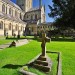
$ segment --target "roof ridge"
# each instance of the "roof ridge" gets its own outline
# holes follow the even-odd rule
[[[10,0],[1,0],[3,1],[19,9],[22,10],[18,5]]]

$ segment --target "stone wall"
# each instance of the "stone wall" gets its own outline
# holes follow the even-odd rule
[[[2,36],[6,35],[7,32],[8,34],[8,35],[12,36],[12,34],[14,34],[18,35],[18,31],[20,34],[21,35],[22,35],[24,30],[25,30],[26,24],[26,23],[22,21],[25,13],[22,11],[20,7],[9,0],[0,0],[0,35],[4,35]],[[1,27],[2,25],[2,29]],[[16,27],[17,27],[17,28],[16,29]]]

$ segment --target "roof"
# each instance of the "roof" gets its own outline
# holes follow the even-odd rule
[[[38,6],[37,8],[31,8],[25,13],[36,11],[40,10]]]
[[[23,20],[28,24],[37,24],[37,20]]]
[[[19,9],[20,10],[22,9],[16,4],[10,0],[1,0],[4,1],[6,3],[11,5]]]
[[[52,22],[43,22],[45,23],[41,23],[37,26],[48,25],[52,25],[54,23]]]
[[[20,19],[21,18],[11,16],[11,15],[0,12],[0,18],[3,18],[11,20],[22,23],[26,23],[24,22]]]

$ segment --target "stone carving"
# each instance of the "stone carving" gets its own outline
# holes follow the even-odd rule
[[[45,56],[46,54],[46,42],[50,42],[50,38],[46,37],[46,35],[43,31],[42,36],[42,41],[41,45],[42,51],[42,56]]]
[[[51,69],[52,63],[50,59],[46,54],[46,42],[50,42],[50,38],[46,37],[46,35],[43,31],[41,41],[42,41],[41,46],[42,50],[42,54],[37,58],[38,59],[33,62],[33,67],[34,67],[44,72],[49,72]]]

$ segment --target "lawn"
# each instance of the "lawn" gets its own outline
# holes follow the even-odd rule
[[[22,66],[28,62],[37,55],[38,55],[38,52],[39,54],[41,50],[40,43],[36,41],[31,41],[30,43],[20,47],[14,48],[16,47],[6,49],[1,51],[0,52],[0,75],[20,75],[18,72],[18,71],[20,68]],[[47,43],[47,50],[54,51],[60,51],[62,54],[62,74],[65,75],[75,75],[75,60],[74,62],[75,56],[75,42],[70,42],[66,41],[68,42],[64,41],[65,42],[61,41],[63,42],[57,41],[52,41],[51,43]],[[56,56],[50,55],[49,53],[49,55],[53,61],[54,61],[54,60]],[[53,62],[54,66],[56,64],[56,62]],[[40,74],[38,75],[42,75],[42,74],[38,72]],[[56,67],[52,67],[54,68]],[[54,73],[52,74],[54,75]],[[54,70],[55,72],[55,69]]]
[[[48,57],[49,56],[53,63],[52,64],[52,68],[50,72],[49,73],[45,73],[33,68],[29,68],[29,71],[34,73],[38,75],[56,75],[57,73],[57,63],[58,65],[57,59],[58,55],[56,54],[48,53]]]
[[[13,41],[14,40],[9,40],[3,39],[1,40],[0,38],[0,45],[8,43]]]
[[[40,53],[41,49],[40,47],[40,43],[38,43],[34,41],[32,41],[32,42],[26,45],[19,47],[15,48],[17,47],[10,48],[0,51],[0,75],[19,75],[18,72],[19,68],[21,67],[28,62],[33,58],[39,53]],[[37,44],[37,45],[36,46],[36,44]]]
[[[75,42],[57,42],[59,41],[55,42],[47,43],[47,50],[54,51],[60,51],[62,54],[62,75],[75,75]]]
[[[34,39],[34,36],[20,36],[20,39]],[[17,40],[17,35],[16,37],[12,36],[14,37],[10,36],[9,35],[8,39],[12,39]]]
[[[5,37],[4,36],[0,36],[0,45],[12,42],[13,40],[12,39],[8,40],[10,39],[5,39]]]
[[[0,36],[0,45],[8,43],[13,41],[14,40],[27,39],[33,39],[35,37],[31,36],[28,36],[24,37],[26,36],[21,36],[20,39],[17,39],[17,37],[13,38],[15,37],[10,37],[10,35],[8,39],[4,39],[6,38],[2,36]]]

